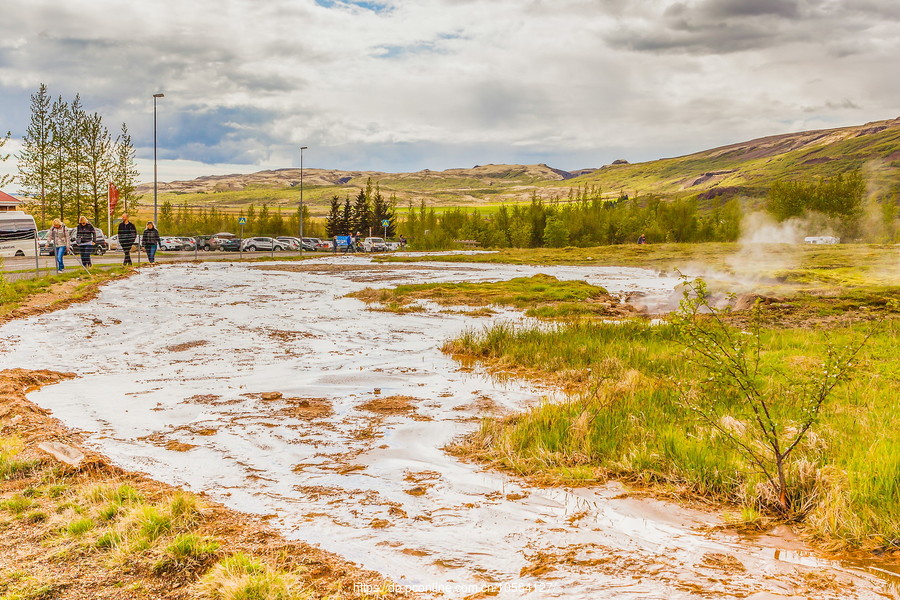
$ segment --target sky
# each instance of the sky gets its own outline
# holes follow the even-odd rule
[[[99,113],[115,137],[124,121],[134,139],[141,182],[153,181],[153,93],[166,94],[157,103],[158,179],[162,181],[299,166],[302,145],[304,168],[397,172],[467,168],[484,163],[545,164],[565,170],[603,166],[619,158],[635,162],[680,155],[773,134],[859,124],[900,116],[900,2],[894,0],[193,0],[3,0],[4,33],[0,40],[0,131],[12,131],[0,173],[16,171],[15,156],[30,118],[29,99],[43,82],[53,98],[80,95],[85,111]]]

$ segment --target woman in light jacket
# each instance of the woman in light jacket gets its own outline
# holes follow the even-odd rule
[[[70,250],[69,230],[59,218],[53,220],[53,225],[49,230],[47,236],[47,241],[55,256],[57,273],[63,272],[65,268],[64,266],[63,257],[67,250]]]
[[[160,236],[152,221],[148,221],[142,237],[142,242],[144,246],[150,263],[153,264],[155,261],[155,255],[160,243]]]

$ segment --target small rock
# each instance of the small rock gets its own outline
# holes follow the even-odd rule
[[[260,397],[264,400],[276,400],[282,398],[283,394],[280,392],[263,392]]]
[[[71,446],[58,442],[49,441],[38,444],[38,448],[48,453],[58,460],[72,466],[78,466],[84,460],[85,456],[80,450]]]

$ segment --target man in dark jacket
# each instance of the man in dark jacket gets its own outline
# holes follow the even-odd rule
[[[134,244],[137,237],[137,233],[135,225],[129,221],[129,214],[123,214],[122,221],[118,227],[118,238],[119,244],[124,253],[124,260],[123,265],[132,265],[130,254],[131,249]]]

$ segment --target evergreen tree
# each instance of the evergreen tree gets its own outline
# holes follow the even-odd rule
[[[370,179],[365,190],[361,189],[357,195],[354,202],[351,220],[351,226],[352,232],[360,232],[367,236],[371,223],[371,210],[370,199],[372,191]]]
[[[342,234],[347,235],[351,235],[354,233],[353,226],[354,221],[353,218],[353,208],[351,204],[349,196],[346,197],[342,211],[341,220]]]
[[[337,195],[333,195],[330,202],[330,208],[328,216],[326,218],[325,227],[326,235],[330,238],[343,233],[343,229],[341,225],[341,206],[339,197]]]
[[[32,212],[40,216],[40,227],[45,227],[50,216],[53,212],[48,204],[50,174],[53,155],[51,141],[51,102],[46,85],[42,83],[36,93],[31,96],[31,119],[23,138],[23,148],[18,157],[19,165],[19,179],[23,193],[31,197],[37,205]]]
[[[371,211],[371,223],[375,230],[385,235],[386,238],[391,238],[395,236],[396,232],[395,215],[394,207],[396,203],[396,197],[393,195],[390,201],[386,201],[380,191],[380,187],[376,186],[375,192],[372,198]],[[389,224],[386,229],[382,224],[386,220]]]

